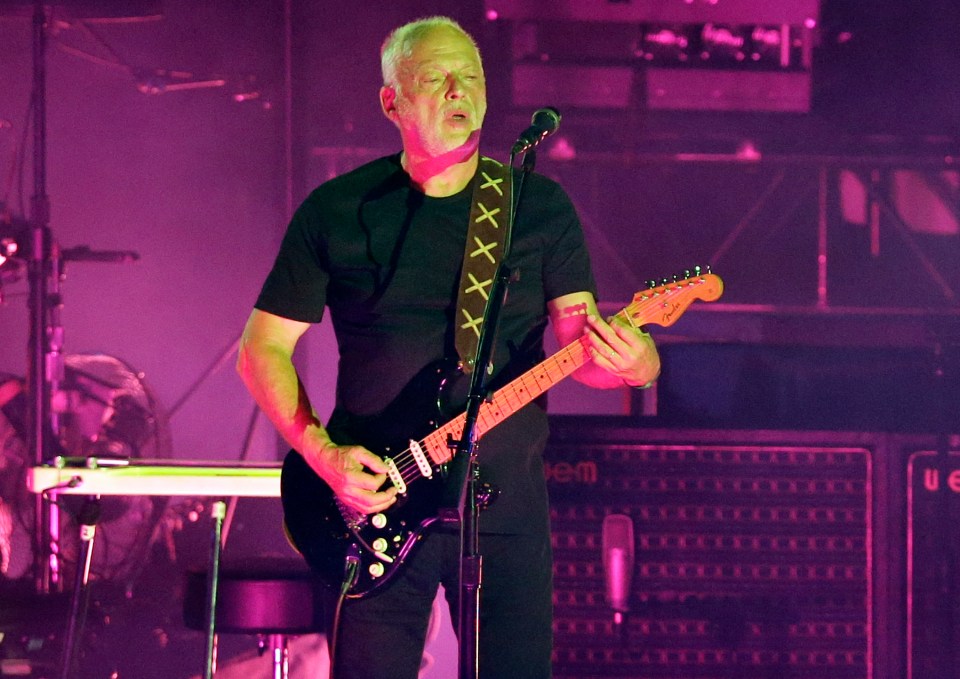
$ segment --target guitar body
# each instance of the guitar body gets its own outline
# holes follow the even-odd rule
[[[356,581],[350,586],[346,596],[361,598],[390,580],[423,537],[429,526],[439,520],[439,511],[446,498],[443,472],[452,455],[448,441],[460,441],[465,423],[464,414],[448,419],[452,409],[444,404],[463,404],[457,393],[469,380],[454,380],[451,362],[434,364],[422,370],[381,414],[353,420],[348,430],[335,431],[339,444],[360,444],[388,461],[394,472],[386,483],[398,487],[398,501],[383,513],[366,517],[345,506],[294,450],[286,456],[281,475],[281,492],[285,524],[292,541],[311,567],[330,587],[342,587],[349,559],[359,563]],[[587,339],[580,338],[500,388],[479,407],[476,432],[478,438],[591,359]],[[671,326],[695,300],[715,301],[722,293],[723,283],[716,275],[698,270],[691,276],[641,292],[617,315],[637,329],[645,324]]]
[[[437,515],[440,491],[424,487],[438,483],[424,481],[418,484],[417,492],[402,498],[384,514],[367,518],[364,524],[354,529],[348,527],[336,499],[329,486],[316,475],[297,452],[291,450],[285,457],[281,478],[284,521],[290,537],[313,571],[329,586],[338,587],[345,577],[345,565],[348,554],[358,557],[361,565],[356,582],[348,593],[349,597],[363,597],[390,579],[414,548]],[[382,553],[389,561],[379,557]],[[383,546],[377,540],[384,540]]]
[[[435,521],[443,495],[443,477],[439,465],[434,465],[432,478],[420,478],[384,513],[368,517],[353,516],[353,512],[340,504],[331,489],[309,466],[300,454],[292,450],[285,457],[281,474],[281,494],[285,526],[290,537],[311,568],[328,585],[339,588],[344,578],[346,557],[350,555],[358,557],[361,564],[356,582],[347,596],[359,598],[388,581],[422,538],[427,527]],[[361,445],[384,458],[391,458],[408,447],[411,440],[417,440],[435,430],[442,415],[440,404],[455,370],[448,361],[430,365],[418,374],[388,408],[378,415],[360,419],[349,433],[349,442]],[[425,414],[434,413],[433,419],[424,419]]]

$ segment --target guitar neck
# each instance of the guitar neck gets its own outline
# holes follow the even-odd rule
[[[587,338],[581,337],[522,375],[495,392],[490,400],[483,403],[479,409],[477,427],[478,438],[571,374],[591,359]],[[723,292],[723,281],[713,273],[701,273],[698,267],[695,276],[667,283],[636,294],[631,303],[617,314],[620,319],[636,328],[649,323],[665,327],[674,324],[694,300],[715,301]],[[448,442],[461,440],[466,414],[461,414],[426,437],[421,443],[435,464],[443,464],[452,458],[452,448]]]
[[[477,422],[477,439],[578,369],[590,359],[586,338],[580,338],[495,392],[489,401],[485,401],[480,407]],[[448,462],[453,455],[447,440],[460,440],[467,416],[463,413],[424,438],[423,445],[436,465]]]
[[[482,404],[478,418],[478,436],[481,436],[571,374],[590,360],[586,338],[580,338],[495,392],[491,400]]]

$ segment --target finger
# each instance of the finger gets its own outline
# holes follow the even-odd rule
[[[609,366],[616,359],[617,351],[601,338],[594,334],[590,334],[587,338],[589,345],[588,349],[594,361],[603,366]]]
[[[629,347],[624,341],[620,339],[610,326],[601,320],[594,317],[587,327],[586,336],[593,350],[594,358],[600,357],[611,364],[616,364],[621,354]]]
[[[381,492],[365,491],[359,491],[355,493],[346,495],[341,497],[344,502],[353,508],[365,514],[375,513],[384,510],[394,504],[396,500],[397,488],[391,487]]]
[[[350,453],[351,458],[355,460],[358,464],[368,469],[376,474],[384,474],[388,473],[388,466],[379,456],[364,448],[358,446],[351,448]]]
[[[605,339],[613,336],[613,332],[611,327],[605,320],[598,316],[591,314],[587,316],[587,326],[600,337]]]
[[[629,340],[627,338],[632,331],[629,325],[625,326],[623,320],[618,317],[612,317],[606,321],[597,317],[588,317],[588,324],[590,328],[603,343],[617,354],[623,353],[630,345]],[[604,347],[598,343],[597,348],[603,353],[609,353],[604,351]]]
[[[587,323],[584,327],[584,334],[594,347],[602,351],[603,347],[607,344],[606,337],[609,336],[609,329],[605,322],[597,317],[591,315],[587,317]]]
[[[623,360],[620,365],[624,368],[647,353],[652,344],[652,340],[649,334],[631,324],[624,318],[617,316],[610,319],[609,326],[613,335],[605,340]]]
[[[615,337],[621,341],[625,346],[633,348],[638,348],[651,338],[649,334],[640,328],[633,325],[627,320],[620,316],[617,316],[610,319],[609,325]]]
[[[595,363],[601,367],[609,371],[616,371],[617,367],[616,363],[617,359],[617,353],[611,348],[605,344],[600,348],[591,346],[590,352]]]
[[[632,326],[618,318],[616,318],[611,321],[610,326],[614,334],[619,338],[626,341],[638,336],[638,331]]]
[[[371,502],[368,509],[368,513],[375,513],[386,510],[396,502],[396,497],[397,493],[395,488],[391,488],[389,492],[378,494],[376,498],[371,498]],[[380,500],[375,502],[372,500]]]
[[[387,475],[383,474],[372,474],[363,469],[350,471],[347,475],[348,483],[361,491],[368,492],[375,492],[381,488],[386,480]]]

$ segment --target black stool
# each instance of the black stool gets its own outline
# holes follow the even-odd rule
[[[287,679],[289,666],[288,636],[324,632],[324,588],[300,559],[255,558],[221,565],[219,576],[215,629],[219,633],[257,634],[261,648],[268,642],[273,656],[274,679]],[[207,570],[189,570],[184,597],[184,623],[190,629],[207,630]]]

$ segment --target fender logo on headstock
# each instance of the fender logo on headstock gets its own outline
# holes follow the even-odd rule
[[[665,312],[662,317],[662,320],[666,323],[668,323],[678,311],[681,311],[681,305],[678,303],[673,303],[669,311]]]

